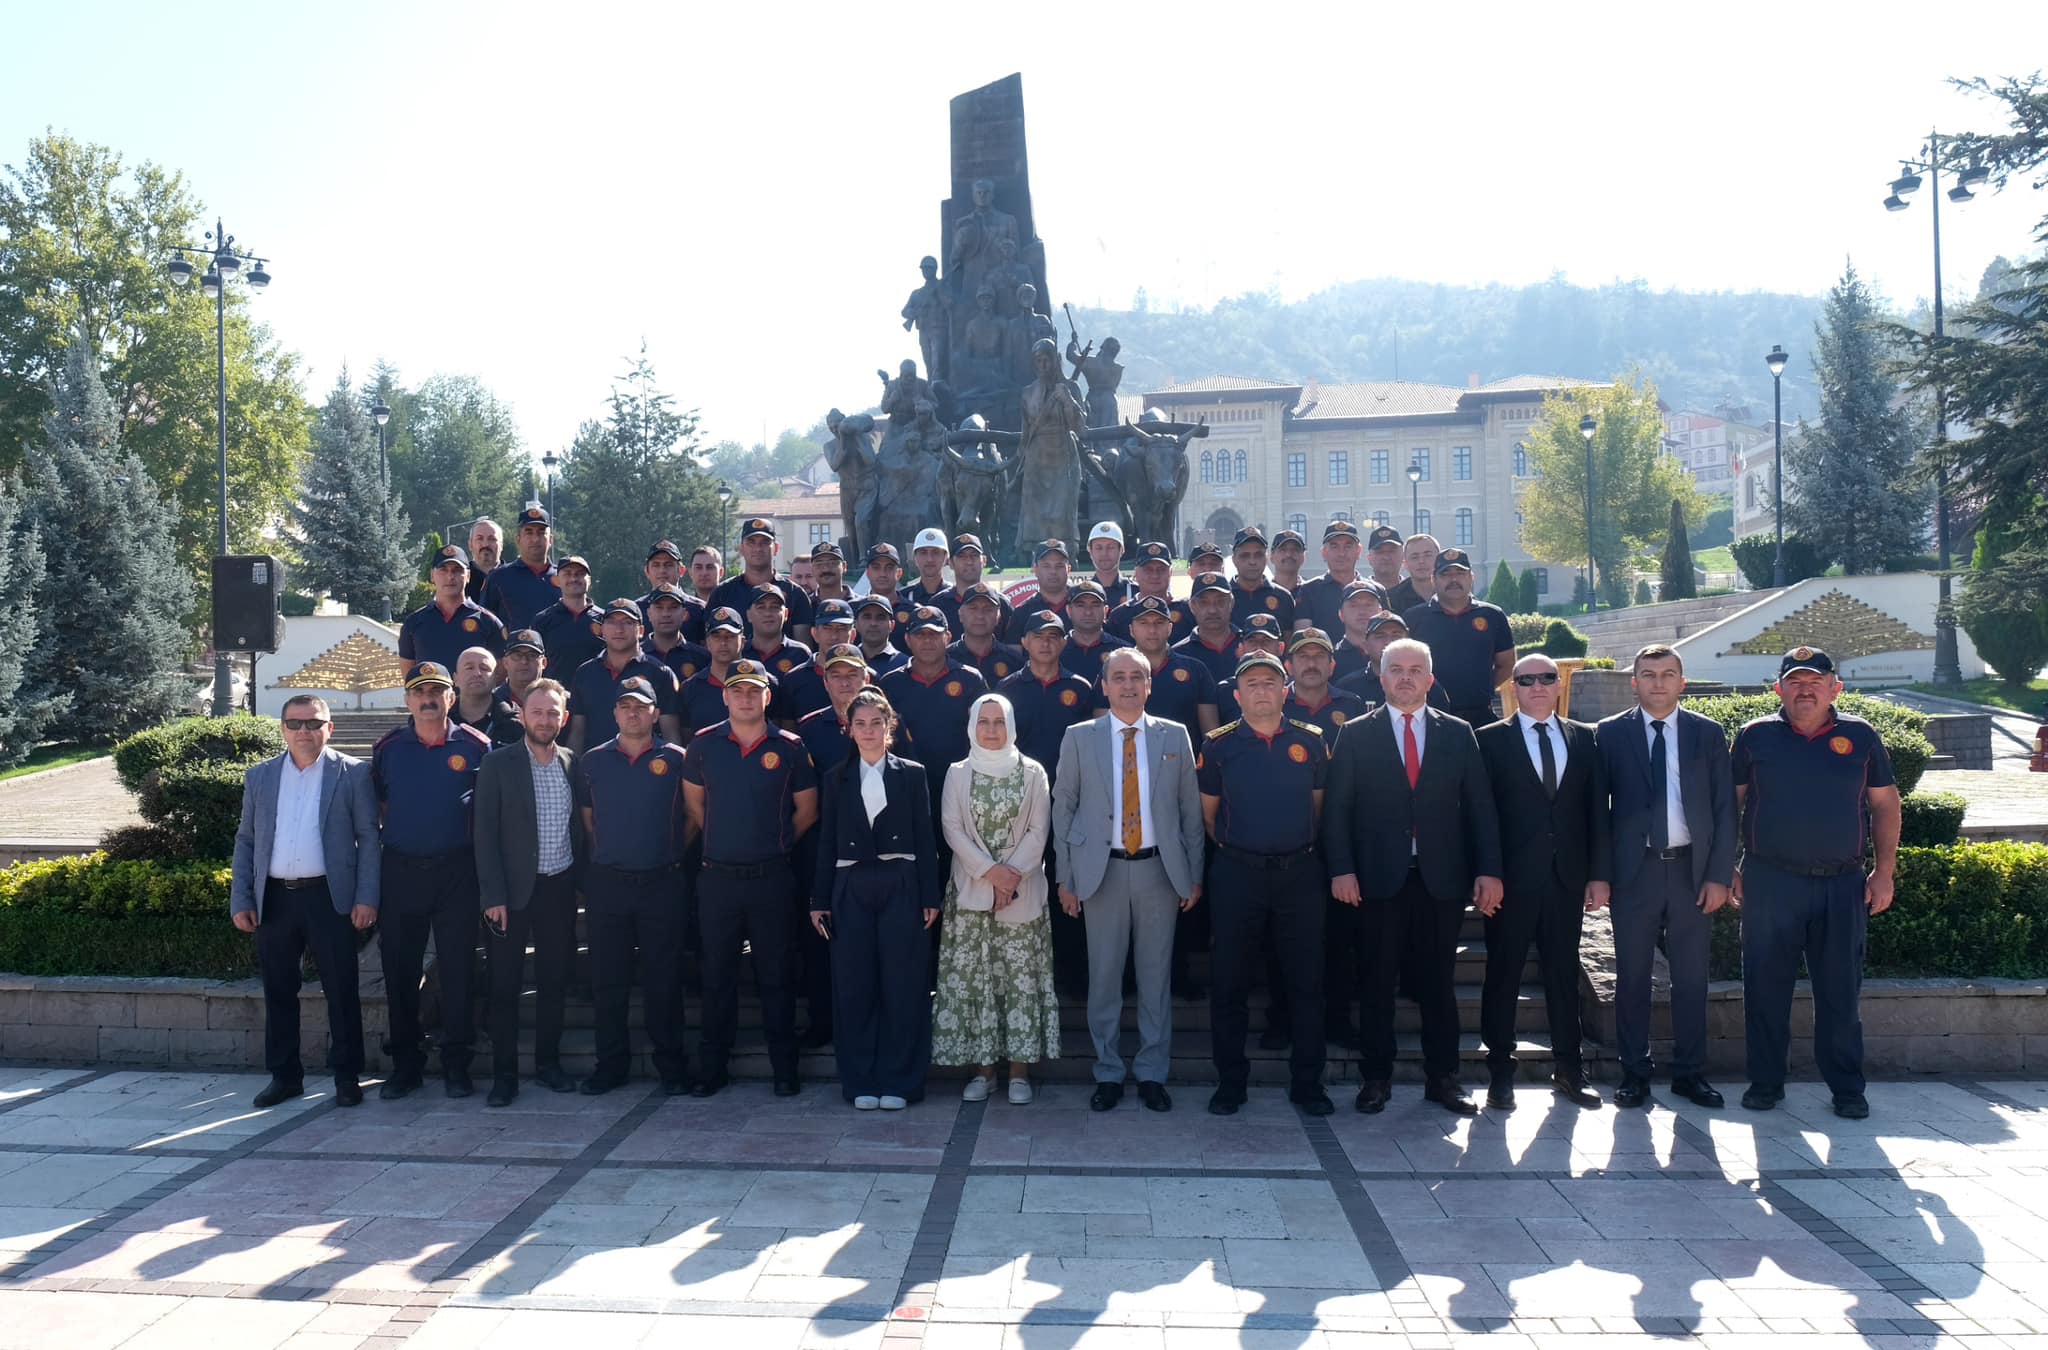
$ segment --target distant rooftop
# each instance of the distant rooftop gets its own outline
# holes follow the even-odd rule
[[[1146,401],[1180,399],[1204,395],[1261,394],[1291,398],[1290,417],[1305,420],[1361,419],[1379,417],[1427,417],[1477,413],[1471,404],[1495,395],[1531,394],[1576,387],[1605,387],[1609,382],[1554,375],[1520,374],[1490,383],[1459,386],[1403,381],[1324,384],[1312,381],[1299,385],[1269,379],[1231,375],[1215,375],[1179,382],[1143,396]]]

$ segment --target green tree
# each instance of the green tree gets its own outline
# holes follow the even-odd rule
[[[1981,655],[2010,687],[2023,690],[2048,663],[2048,548],[2029,540],[2019,522],[2037,523],[2046,503],[2031,497],[2020,510],[2007,506],[1994,511],[1981,529],[1967,584],[1956,603],[1957,619]]]
[[[0,479],[0,769],[18,764],[44,739],[45,730],[68,706],[68,697],[47,687],[37,688],[31,680],[30,653],[42,643],[49,617],[37,607],[37,598],[45,573],[45,555],[39,534],[23,510],[23,486],[17,475]]]
[[[395,397],[385,396],[399,434],[386,427],[394,483],[412,521],[438,529],[487,515],[505,523],[521,508],[526,462],[511,409],[474,376],[433,375],[413,394],[395,387],[395,372],[390,372]],[[374,381],[381,392],[383,380]]]
[[[1690,532],[1689,542],[1692,549],[1703,550],[1731,544],[1733,540],[1732,524],[1733,520],[1733,505],[1715,507],[1708,511],[1699,525]]]
[[[1812,545],[1827,566],[1838,562],[1849,575],[1880,572],[1887,557],[1915,552],[1924,538],[1928,503],[1925,481],[1915,472],[1913,420],[1899,404],[1897,383],[1886,367],[1894,355],[1876,301],[1851,265],[1827,298],[1823,323],[1816,328],[1815,371],[1821,387],[1821,421],[1816,425],[1803,421],[1786,446],[1786,529]]]
[[[1514,572],[1503,558],[1499,563],[1483,597],[1511,613],[1519,612],[1515,605],[1520,595]]]
[[[403,507],[390,500],[381,477],[375,424],[368,411],[369,401],[359,394],[344,368],[323,408],[313,439],[313,450],[294,509],[292,538],[302,561],[301,577],[308,587],[326,590],[355,613],[376,617],[385,599],[399,612],[412,587],[412,558],[406,541],[412,530]],[[389,508],[388,533],[384,513]]]
[[[1627,603],[1630,565],[1667,526],[1669,503],[1677,501],[1688,520],[1703,512],[1699,494],[1675,458],[1662,453],[1663,425],[1655,386],[1637,377],[1626,375],[1603,387],[1586,386],[1550,395],[1527,439],[1535,479],[1524,489],[1522,545],[1534,557],[1564,565],[1585,561],[1589,550],[1585,500],[1588,445],[1580,430],[1581,419],[1590,414],[1597,422],[1591,448],[1593,479],[1593,524],[1590,548],[1598,569],[1603,596],[1610,603]]]
[[[1671,504],[1666,541],[1660,567],[1661,599],[1666,601],[1694,598],[1697,593],[1695,571],[1682,503],[1674,499]]]
[[[1511,612],[1530,614],[1538,613],[1541,602],[1541,593],[1535,568],[1523,568],[1518,578],[1518,607]]]

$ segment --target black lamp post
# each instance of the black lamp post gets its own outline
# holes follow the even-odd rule
[[[1579,423],[1579,430],[1586,444],[1585,483],[1586,521],[1588,536],[1587,596],[1586,612],[1590,614],[1595,610],[1597,603],[1593,534],[1593,455],[1592,444],[1597,428],[1597,420],[1588,413]]]
[[[547,507],[550,519],[555,521],[555,529],[559,530],[560,526],[555,510],[555,485],[557,470],[561,462],[560,457],[551,449],[543,454],[542,463],[548,478],[548,488]]]
[[[1411,534],[1420,532],[1419,511],[1419,484],[1424,474],[1419,462],[1411,461],[1405,472],[1411,484]]]
[[[721,502],[721,571],[726,566],[729,555],[729,520],[730,504],[733,492],[729,484],[721,480],[716,490],[716,494]]]
[[[1945,389],[1937,388],[1934,457],[1937,494],[1936,515],[1939,576],[1935,629],[1934,683],[1960,684],[1960,665],[1950,577],[1951,551],[1947,469],[1944,458],[1947,437]],[[1924,160],[1901,160],[1902,174],[1890,184],[1891,191],[1883,203],[1887,211],[1903,211],[1908,205],[1907,199],[1922,186],[1922,172],[1933,178],[1931,197],[1934,274],[1934,342],[1939,349],[1945,340],[1941,271],[1939,204],[1942,196],[1939,187],[1941,148],[1938,132],[1932,131],[1922,150]],[[1946,196],[1958,204],[1974,199],[1975,191],[1989,179],[1988,170],[1980,164],[1971,164],[1958,172],[1956,183]]]
[[[217,217],[216,230],[204,236],[211,242],[203,247],[173,245],[166,271],[175,286],[189,283],[196,269],[188,255],[206,260],[207,268],[201,279],[203,292],[216,303],[217,388],[216,392],[218,500],[217,554],[224,557],[228,553],[227,500],[227,450],[224,334],[225,282],[241,271],[243,264],[251,264],[244,281],[254,290],[266,289],[271,279],[261,258],[239,253]],[[214,715],[223,717],[232,713],[232,681],[229,656],[215,644]]]
[[[372,405],[370,412],[377,428],[380,460],[381,506],[381,527],[380,538],[385,559],[389,554],[389,486],[387,436],[386,427],[391,416],[391,409],[380,400]],[[380,596],[379,619],[388,624],[392,618],[391,598],[387,589]]]
[[[1774,477],[1773,488],[1776,537],[1773,574],[1773,586],[1782,589],[1787,583],[1784,549],[1782,454],[1782,375],[1789,358],[1780,345],[1775,344],[1765,359],[1774,383]]]

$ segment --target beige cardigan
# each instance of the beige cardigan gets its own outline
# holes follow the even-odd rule
[[[948,768],[941,799],[941,829],[952,854],[951,877],[960,909],[993,913],[998,922],[1015,925],[1030,922],[1045,911],[1048,890],[1043,860],[1050,829],[1050,794],[1045,768],[1026,756],[1017,771],[1027,776],[1024,807],[1013,825],[1010,838],[994,850],[982,839],[974,820],[970,797],[972,769],[964,760]],[[999,862],[1016,867],[1022,877],[1012,902],[1001,910],[994,910],[994,887],[983,877]]]

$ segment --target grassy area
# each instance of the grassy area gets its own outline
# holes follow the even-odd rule
[[[16,767],[0,770],[0,781],[22,776],[44,770],[82,762],[108,755],[110,751],[106,746],[44,746],[32,752],[26,761]]]
[[[2019,691],[2000,680],[1985,678],[1967,681],[1959,685],[1914,684],[1908,687],[1913,691],[2016,712],[2037,717],[2048,713],[2048,680],[2034,679],[2024,691]]]
[[[1711,573],[1732,573],[1738,570],[1730,548],[1724,545],[1702,550],[1695,550],[1692,555],[1694,564]]]

